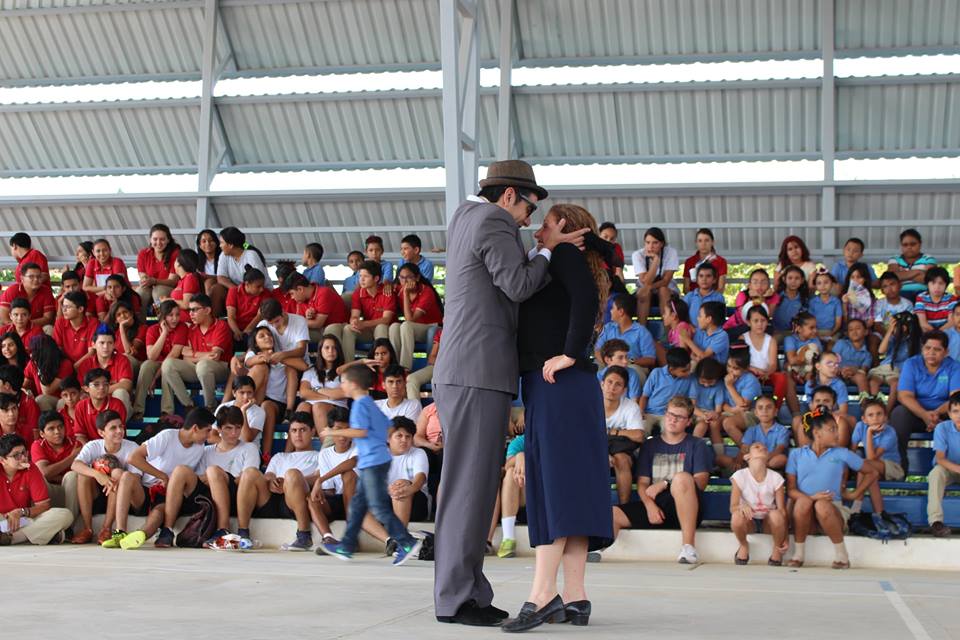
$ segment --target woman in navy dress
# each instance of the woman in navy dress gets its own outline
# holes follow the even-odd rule
[[[595,328],[609,290],[608,258],[613,255],[612,246],[598,237],[596,221],[585,209],[572,205],[555,205],[546,215],[543,229],[559,226],[566,232],[589,227],[583,252],[572,244],[557,245],[550,259],[550,283],[520,306],[518,337],[522,393],[525,409],[525,481],[529,538],[536,551],[536,570],[530,596],[517,617],[503,625],[504,632],[525,631],[547,621],[586,624],[591,611],[584,587],[584,575],[590,537],[611,539],[609,463],[602,396],[590,354]],[[557,585],[557,575],[562,564],[565,585],[561,597]]]

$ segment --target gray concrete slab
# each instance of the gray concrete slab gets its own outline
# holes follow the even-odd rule
[[[363,553],[350,563],[316,555],[263,551],[242,554],[201,550],[166,550],[108,551],[93,547],[19,547],[0,549],[0,600],[3,604],[3,636],[27,638],[200,638],[240,640],[250,638],[466,639],[503,637],[495,630],[437,624],[432,611],[432,564],[416,561],[395,569],[385,557]],[[692,567],[663,563],[607,562],[588,565],[588,587],[595,613],[588,628],[550,625],[531,633],[550,638],[637,638],[718,639],[771,638],[948,640],[960,638],[960,586],[955,573],[862,569],[839,572],[821,568],[799,569],[709,564]],[[496,604],[515,612],[526,597],[532,575],[532,558],[488,561],[488,575],[496,587]]]

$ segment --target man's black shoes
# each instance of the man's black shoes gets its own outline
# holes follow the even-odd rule
[[[498,626],[510,615],[505,611],[497,608],[491,605],[482,608],[477,606],[475,602],[470,601],[462,605],[454,616],[436,616],[439,622],[463,624],[470,626]]]

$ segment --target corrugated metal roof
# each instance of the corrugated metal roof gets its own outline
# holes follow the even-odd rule
[[[913,225],[917,219],[943,221],[942,225],[917,227],[923,237],[923,251],[940,259],[947,256],[955,259],[960,251],[960,227],[955,223],[960,217],[960,193],[914,192],[899,193],[840,193],[837,199],[837,220],[864,221],[863,226],[851,228],[848,233],[861,237],[869,247],[887,249],[891,255],[898,253],[899,233],[905,228]],[[901,225],[879,226],[879,221],[901,221]]]
[[[838,51],[846,50],[911,49],[956,50],[960,45],[960,3],[956,0],[837,0],[835,12],[835,46]]]

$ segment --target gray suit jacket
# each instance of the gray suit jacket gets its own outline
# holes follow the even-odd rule
[[[546,283],[549,263],[543,255],[528,260],[516,222],[505,210],[495,204],[467,201],[459,207],[448,230],[445,290],[445,315],[441,346],[433,374],[433,383],[490,389],[516,395],[518,390],[517,321],[519,303],[530,297]]]

